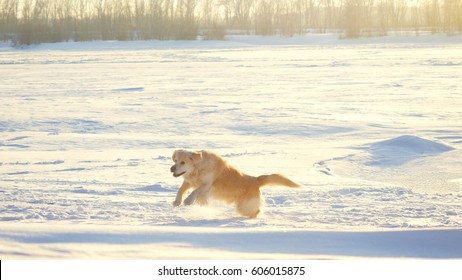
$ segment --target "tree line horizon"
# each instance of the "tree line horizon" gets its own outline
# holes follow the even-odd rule
[[[269,0],[0,0],[0,40],[12,42],[17,45],[51,42],[105,40],[195,40],[200,36],[205,39],[223,39],[228,34],[250,34],[267,36],[274,35],[286,36],[303,35],[310,32],[326,32],[334,30],[346,38],[354,38],[366,36],[384,36],[392,32],[401,31],[417,34],[422,32],[443,33],[450,35],[462,32],[462,0],[279,0],[275,1]]]

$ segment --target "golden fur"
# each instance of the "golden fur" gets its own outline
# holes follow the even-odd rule
[[[261,199],[260,187],[267,185],[280,185],[295,188],[301,187],[282,175],[278,174],[266,175],[255,177],[244,174],[231,166],[219,156],[209,151],[189,151],[180,149],[173,152],[172,160],[176,163],[171,167],[171,171],[175,177],[183,176],[184,181],[177,193],[173,206],[176,207],[182,204],[184,195],[188,190],[192,190],[191,194],[183,201],[185,205],[197,204],[202,205],[206,205],[209,197],[220,200],[230,204],[234,202],[237,211],[240,215],[251,218],[255,217],[260,213]]]

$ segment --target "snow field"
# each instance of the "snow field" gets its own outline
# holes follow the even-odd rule
[[[309,258],[370,257],[461,258],[460,248],[462,217],[461,169],[462,121],[462,64],[460,38],[450,38],[445,41],[428,36],[428,41],[397,43],[391,38],[382,45],[375,41],[337,41],[325,36],[304,41],[296,37],[287,44],[237,37],[224,42],[115,42],[47,44],[19,49],[3,47],[0,52],[0,196],[0,255],[9,258],[164,258]],[[232,207],[213,202],[210,207],[170,207],[181,180],[169,174],[171,152],[177,148],[210,149],[220,154],[234,166],[248,174],[282,173],[305,187],[301,190],[273,187],[264,188],[265,210],[257,220],[237,217]],[[299,242],[281,241],[286,235]],[[380,240],[385,246],[367,246]],[[426,250],[421,248],[438,239]],[[401,243],[415,238],[415,243]],[[239,246],[239,240],[249,240]],[[224,237],[229,245],[221,244]],[[121,226],[122,233],[114,233]],[[214,232],[207,236],[202,231]]]

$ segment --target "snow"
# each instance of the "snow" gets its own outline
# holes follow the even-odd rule
[[[128,259],[223,259],[462,258],[462,111],[462,36],[436,36],[369,38],[358,40],[340,40],[331,34],[289,38],[242,36],[229,37],[227,41],[76,42],[38,45],[16,48],[3,44],[0,49],[0,255],[2,259],[77,258]],[[264,188],[265,209],[258,219],[243,219],[230,207],[214,201],[209,207],[170,207],[181,180],[170,175],[171,155],[175,148],[209,149],[221,154],[229,163],[248,174],[282,173],[303,186],[300,190],[277,187]]]
[[[221,257],[237,259],[272,259],[311,258],[321,259],[347,255],[349,259],[371,258],[460,258],[462,244],[452,242],[461,238],[460,231],[454,230],[377,231],[327,231],[267,229],[255,228],[251,230],[244,228],[176,227],[153,227],[139,226],[135,228],[124,226],[119,227],[86,225],[80,226],[77,230],[62,226],[52,225],[45,229],[43,225],[32,229],[28,227],[14,227],[2,234],[2,238],[10,240],[3,245],[3,251],[14,258],[54,258],[58,253],[61,258],[86,258],[95,259],[110,256],[119,259],[142,258],[159,258],[168,259],[204,257],[214,259]]]
[[[382,166],[387,165],[400,165],[417,158],[428,155],[437,155],[437,154],[453,150],[455,149],[444,144],[443,144],[410,135],[404,135],[391,139],[371,144],[370,150],[373,155],[374,161],[368,163]]]

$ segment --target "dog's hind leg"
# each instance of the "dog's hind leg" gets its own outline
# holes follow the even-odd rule
[[[239,214],[245,217],[252,218],[256,218],[260,212],[261,203],[261,199],[259,194],[257,197],[248,198],[238,201],[236,205],[236,209]]]

